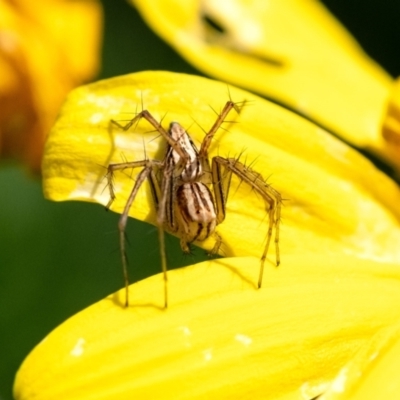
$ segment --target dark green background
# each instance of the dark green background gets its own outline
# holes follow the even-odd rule
[[[22,166],[3,161],[0,166],[0,394],[0,400],[11,399],[11,391],[14,374],[24,358],[41,339],[61,322],[78,311],[122,287],[121,267],[118,252],[118,242],[116,228],[118,216],[104,211],[101,206],[75,202],[54,203],[46,200],[42,196],[40,180],[30,177]],[[105,20],[102,78],[141,70],[158,69],[196,73],[195,69],[186,64],[180,57],[149,30],[132,7],[122,1],[104,0]],[[368,53],[380,63],[394,76],[400,75],[400,0],[394,0],[339,0],[325,0],[327,5],[349,29]],[[155,228],[136,221],[130,221],[128,232],[131,254],[139,268],[131,268],[132,278],[136,280],[159,271],[158,245]],[[200,249],[189,260],[181,254],[177,240],[169,236],[167,245],[170,267],[182,266],[206,257]],[[153,267],[145,271],[144,266]]]

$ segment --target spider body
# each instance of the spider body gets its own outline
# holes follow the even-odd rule
[[[165,159],[166,164],[162,182],[170,182],[170,193],[167,197],[165,215],[169,216],[163,224],[166,230],[179,236],[182,250],[186,253],[190,252],[189,244],[195,241],[203,241],[214,233],[217,223],[217,214],[213,196],[209,187],[211,183],[210,176],[210,170],[207,159],[200,158],[198,150],[187,133],[179,123],[173,121],[168,132],[185,152],[187,158],[183,159],[172,146],[168,146]],[[158,222],[162,224],[163,220]]]
[[[114,200],[113,175],[116,170],[142,168],[137,177],[120,219],[119,226],[122,260],[126,291],[126,307],[129,303],[128,294],[129,282],[125,249],[125,232],[129,211],[140,187],[145,180],[149,181],[154,202],[156,207],[162,267],[164,278],[165,307],[167,307],[167,268],[164,238],[164,230],[179,236],[182,250],[186,253],[190,252],[190,242],[203,241],[212,236],[215,238],[215,244],[210,253],[217,254],[223,241],[216,231],[216,226],[225,220],[226,206],[232,174],[248,185],[265,200],[269,217],[269,225],[266,244],[262,255],[258,286],[261,287],[264,264],[274,228],[275,232],[276,266],[280,264],[279,247],[279,227],[281,203],[281,195],[264,180],[259,173],[234,158],[213,157],[210,164],[208,157],[208,151],[214,136],[231,110],[241,111],[235,102],[228,101],[205,137],[198,151],[185,129],[177,122],[172,122],[168,130],[164,129],[146,109],[141,112],[127,124],[123,126],[115,121],[111,122],[124,130],[128,129],[142,118],[146,119],[167,141],[166,157],[162,160],[150,160],[132,161],[108,165],[107,177],[110,194],[109,208]]]

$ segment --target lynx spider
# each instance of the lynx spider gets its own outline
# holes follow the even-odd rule
[[[273,229],[275,228],[276,265],[280,265],[279,240],[279,227],[282,199],[280,193],[269,185],[261,175],[235,158],[212,157],[211,164],[208,158],[208,151],[214,136],[232,109],[239,113],[241,109],[236,102],[228,101],[201,143],[200,151],[197,149],[187,132],[178,122],[171,122],[168,132],[147,110],[142,110],[124,126],[111,119],[112,124],[126,131],[136,124],[143,118],[149,122],[167,142],[167,151],[163,160],[152,160],[148,159],[110,164],[107,169],[107,179],[110,195],[108,209],[116,198],[113,185],[114,172],[120,170],[142,168],[136,179],[118,223],[123,271],[126,293],[125,306],[129,306],[129,283],[125,239],[125,231],[130,210],[140,187],[145,180],[149,181],[154,202],[156,207],[162,269],[164,282],[164,300],[166,309],[168,300],[167,291],[167,267],[164,237],[164,230],[180,237],[180,244],[184,253],[190,253],[189,244],[195,241],[203,241],[212,235],[215,239],[215,245],[210,254],[217,254],[223,240],[215,230],[217,225],[224,222],[231,178],[233,174],[248,185],[266,201],[269,218],[269,224],[266,242],[262,256],[257,287],[261,287],[265,261],[272,236]],[[213,194],[209,187],[213,188]]]

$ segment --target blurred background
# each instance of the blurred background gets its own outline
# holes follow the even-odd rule
[[[0,166],[0,400],[11,400],[14,375],[26,355],[47,334],[65,319],[123,286],[121,267],[118,250],[117,222],[118,215],[105,211],[103,207],[94,204],[74,202],[53,203],[43,198],[40,179],[30,174],[25,167],[8,160],[2,160]],[[182,59],[146,26],[134,8],[123,1],[102,0],[105,18],[101,71],[98,78],[105,78],[142,70],[165,70],[201,74]],[[400,2],[396,0],[330,0],[322,1],[357,39],[368,54],[379,63],[394,77],[400,76]],[[159,258],[156,228],[131,219],[128,228],[131,256],[131,278],[136,281],[159,271]],[[168,236],[167,242],[169,268],[182,266],[206,259],[204,252],[197,248],[189,258],[182,255],[178,241]]]

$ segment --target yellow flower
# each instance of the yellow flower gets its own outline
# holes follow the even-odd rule
[[[240,114],[232,114],[212,146],[211,155],[232,156],[242,153],[257,171],[261,172],[285,198],[281,236],[281,267],[267,264],[262,290],[256,290],[257,274],[268,222],[263,201],[242,184],[239,188],[233,179],[226,219],[217,229],[223,240],[223,253],[227,256],[257,256],[246,258],[229,258],[169,272],[169,309],[163,310],[162,276],[158,275],[132,285],[130,308],[123,309],[123,292],[111,296],[72,318],[49,335],[27,358],[18,373],[15,385],[15,399],[89,398],[219,398],[240,397],[282,399],[311,398],[325,389],[338,371],[375,332],[394,323],[400,303],[399,188],[362,156],[315,125],[276,105],[234,87],[228,87],[233,101],[247,101]],[[46,197],[53,200],[84,200],[107,204],[109,197],[104,179],[105,167],[111,162],[163,157],[158,136],[145,120],[127,132],[110,125],[110,120],[130,119],[142,103],[158,120],[177,121],[187,128],[195,142],[199,143],[216,118],[212,109],[219,110],[229,98],[226,84],[198,77],[167,72],[143,72],[97,82],[71,91],[48,140],[43,165],[44,189]],[[113,210],[121,212],[136,175],[126,171],[115,176],[116,199]],[[131,216],[155,223],[155,213],[148,188],[144,187],[132,209]]]
[[[226,258],[169,272],[169,309],[163,309],[162,275],[157,275],[130,286],[131,306],[123,309],[123,290],[80,312],[55,330],[27,356],[17,375],[14,389],[16,400],[161,398],[165,399],[240,398],[284,400],[309,399],[335,387],[334,376],[369,344],[372,336],[397,324],[400,301],[400,191],[397,185],[360,154],[327,133],[324,129],[278,106],[242,90],[203,78],[165,72],[144,72],[97,82],[71,92],[47,141],[43,167],[45,197],[56,201],[81,200],[107,204],[110,198],[104,177],[107,165],[128,160],[163,159],[163,140],[144,119],[127,132],[110,124],[110,120],[130,120],[142,105],[167,127],[170,121],[180,121],[198,145],[201,141],[229,96],[236,102],[247,101],[240,114],[232,112],[213,143],[209,156],[240,157],[263,175],[284,198],[280,242],[282,265],[276,269],[271,248],[261,290],[256,289],[259,261],[269,224],[263,200],[234,178],[227,205],[227,218],[217,229],[223,241],[221,252]],[[382,137],[380,123],[392,85],[391,79],[361,53],[357,46],[315,1],[271,1],[267,12],[262,1],[230,2],[230,9],[223,9],[224,2],[139,1],[135,3],[152,26],[189,59],[209,73],[275,98],[341,135],[357,146],[371,149],[388,162],[399,166],[393,145],[397,139],[397,111],[389,108]],[[115,175],[116,200],[111,209],[121,213],[138,172],[124,171]],[[149,188],[143,185],[129,215],[155,224],[155,212]],[[211,239],[199,244],[210,250],[214,243]],[[134,249],[140,243],[133,243],[131,259],[134,265]]]
[[[71,2],[42,0],[34,2],[21,0],[17,1],[0,1],[0,156],[5,157],[15,157],[25,162],[35,171],[39,171],[45,138],[54,122],[66,94],[74,87],[93,76],[97,72],[101,22],[101,10],[98,1],[77,1]]]
[[[374,153],[400,170],[400,157],[382,137],[380,127],[393,81],[386,72],[366,56],[358,44],[319,2],[314,0],[236,0],[226,1],[206,0],[202,1],[194,0],[131,0],[150,27],[198,69],[212,76],[245,88],[274,100],[307,117],[358,147]]]

